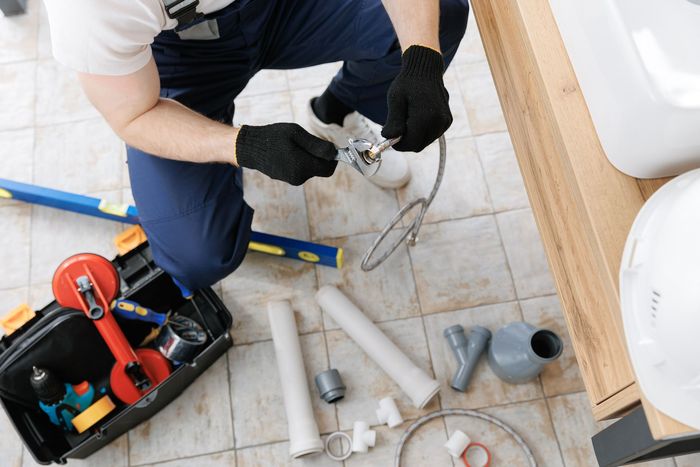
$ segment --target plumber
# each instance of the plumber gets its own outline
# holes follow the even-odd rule
[[[334,174],[336,146],[347,146],[348,138],[364,138],[374,142],[401,135],[401,141],[384,154],[380,171],[369,180],[385,188],[398,188],[410,179],[408,165],[401,152],[419,152],[445,132],[453,121],[442,76],[466,30],[468,0],[46,0],[54,55],[58,61],[77,71],[81,87],[115,132],[126,142],[132,191],[157,264],[192,290],[215,283],[238,267],[248,247],[253,211],[243,199],[242,167],[259,171],[270,177],[298,186],[313,176],[328,177]],[[311,134],[295,123],[232,126],[234,99],[260,69],[293,69],[337,61],[344,63],[323,93],[308,103]]]

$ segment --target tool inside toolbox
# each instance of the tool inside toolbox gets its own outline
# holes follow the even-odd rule
[[[180,351],[170,354],[156,349],[157,340],[152,339],[145,347],[141,346],[158,326],[153,323],[132,319],[124,319],[115,313],[115,320],[131,347],[139,352],[147,348],[162,357],[184,356],[181,345],[176,342],[180,333],[186,339],[197,339],[201,346],[181,361],[171,360],[172,372],[167,378],[153,386],[153,395],[146,391],[129,405],[115,396],[111,386],[110,375],[115,365],[114,355],[104,343],[87,313],[63,307],[55,302],[36,312],[36,316],[11,335],[0,340],[0,398],[20,434],[38,461],[59,461],[67,457],[80,457],[100,447],[90,447],[92,439],[106,437],[111,426],[122,433],[154,413],[177,395],[214,361],[205,351],[224,338],[229,342],[217,349],[217,357],[231,344],[228,334],[232,318],[211,289],[199,290],[189,299],[184,298],[170,277],[153,263],[149,248],[143,246],[111,262],[119,276],[117,297],[139,305],[138,312],[145,314],[144,308],[158,315],[167,313],[168,319],[177,318],[174,328],[176,334],[162,345],[180,345]],[[115,407],[82,433],[64,428],[56,424],[55,416],[50,420],[29,384],[32,374],[37,380],[45,376],[44,367],[66,384],[67,390],[72,399],[78,400],[74,388],[82,395],[89,390],[95,392],[95,402],[102,396],[109,395]],[[58,339],[82,343],[62,352],[56,349],[61,343],[53,343],[54,351],[46,355],[34,352],[24,355],[20,349],[29,349],[46,331],[37,332],[37,327],[47,322],[51,332],[58,332]],[[71,329],[80,330],[80,335],[70,339]],[[147,407],[157,397],[161,397],[159,404]],[[72,320],[68,325],[61,327],[61,321]],[[54,354],[65,361],[52,360]],[[80,356],[72,355],[74,351],[82,352]],[[164,334],[165,324],[158,334]],[[90,371],[81,372],[81,366]]]

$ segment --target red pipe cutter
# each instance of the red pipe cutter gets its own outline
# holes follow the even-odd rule
[[[169,362],[157,350],[142,348],[134,351],[111,313],[109,305],[117,296],[119,291],[119,275],[110,261],[96,254],[78,254],[67,259],[60,264],[53,277],[52,287],[55,298],[61,306],[81,310],[92,320],[117,362],[111,370],[110,381],[111,390],[118,399],[127,404],[132,404],[169,376],[171,369]]]

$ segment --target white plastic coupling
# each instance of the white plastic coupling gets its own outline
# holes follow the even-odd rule
[[[403,420],[398,408],[393,398],[389,397],[385,397],[379,401],[379,407],[376,411],[377,419],[380,424],[387,424],[389,428],[393,428],[402,424]]]
[[[444,445],[450,455],[454,458],[459,458],[464,452],[467,448],[471,441],[469,437],[463,432],[459,430],[455,430],[448,440]]]
[[[355,421],[353,427],[352,452],[367,453],[369,447],[374,447],[376,442],[376,431],[369,429],[369,425],[363,421]]]

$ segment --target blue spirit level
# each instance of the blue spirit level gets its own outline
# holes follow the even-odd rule
[[[136,207],[126,204],[111,203],[102,199],[67,192],[9,180],[0,178],[0,198],[11,199],[27,202],[129,224],[139,224],[138,213]],[[337,268],[341,268],[343,263],[343,249],[339,248],[270,234],[252,231],[249,246],[250,250],[277,256],[292,258],[308,262]]]

